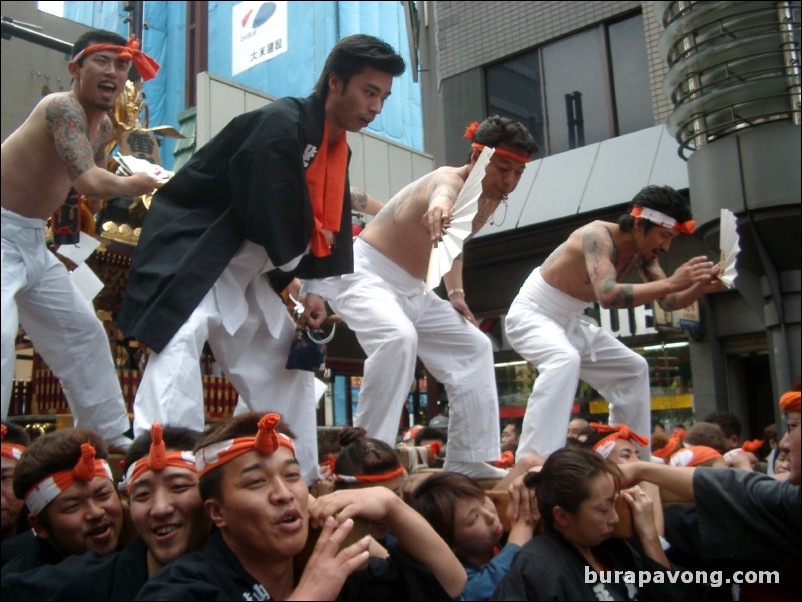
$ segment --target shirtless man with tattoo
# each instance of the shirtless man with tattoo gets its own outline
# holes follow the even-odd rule
[[[473,143],[469,162],[461,167],[442,167],[406,186],[385,205],[354,243],[355,273],[303,284],[308,291],[326,299],[356,335],[367,356],[354,425],[365,428],[370,436],[395,445],[401,411],[413,381],[417,355],[446,389],[450,403],[448,456],[444,468],[479,478],[497,478],[506,473],[485,463],[499,458],[498,402],[491,344],[480,330],[467,304],[462,286],[462,261],[459,257],[444,278],[448,302],[433,293],[424,294],[424,284],[433,243],[441,239],[456,199],[484,146],[496,148],[482,183],[483,191],[473,226],[474,234],[491,219],[497,207],[516,187],[528,161],[537,149],[534,139],[522,125],[505,118],[491,117],[465,134]],[[307,312],[316,310],[307,303]]]
[[[103,31],[90,31],[76,40],[68,70],[73,80],[70,92],[50,94],[41,100],[28,118],[2,145],[2,419],[7,418],[15,364],[15,337],[20,323],[40,354],[61,382],[77,425],[98,431],[111,445],[124,448],[131,443],[123,434],[129,429],[129,422],[107,337],[93,309],[72,282],[66,268],[44,245],[45,222],[64,202],[72,185],[80,193],[98,200],[118,196],[136,196],[153,191],[157,182],[143,173],[121,178],[105,170],[105,145],[114,129],[107,114],[124,88],[132,61],[138,64],[142,54],[119,35]]]
[[[686,307],[702,296],[720,289],[721,281],[717,279],[718,267],[703,256],[691,258],[668,278],[659,265],[658,256],[668,251],[673,240],[682,233],[692,234],[694,226],[688,206],[681,195],[671,188],[651,186],[640,191],[632,201],[632,213],[622,216],[617,224],[595,221],[575,231],[529,276],[512,305],[506,319],[506,334],[513,348],[540,372],[529,399],[517,454],[549,454],[563,446],[579,378],[596,388],[610,404],[610,424],[625,424],[639,434],[650,433],[650,398],[648,365],[643,357],[630,350],[610,334],[582,319],[584,309],[597,300],[603,308],[629,308],[655,301],[666,311]],[[632,284],[624,282],[631,275],[637,275],[643,283]],[[649,449],[640,449],[641,459],[648,459]]]

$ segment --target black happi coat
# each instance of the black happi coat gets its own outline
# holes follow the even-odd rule
[[[283,98],[265,107],[236,117],[192,158],[155,196],[145,221],[129,274],[126,294],[116,323],[126,335],[137,338],[158,352],[162,350],[200,302],[246,239],[263,246],[274,266],[282,266],[305,252],[310,241],[314,220],[304,171],[313,160],[322,141],[324,129],[324,105],[314,94],[306,99]],[[275,270],[268,275],[275,290],[281,291],[293,277],[319,278],[353,272],[349,184],[346,172],[341,225],[330,256],[320,259],[308,253],[295,270],[286,272]]]
[[[582,600],[586,601],[607,600],[655,600],[676,601],[705,599],[707,587],[697,585],[671,584],[667,578],[663,584],[650,583],[639,589],[621,583],[615,584],[585,583],[586,561],[573,546],[558,533],[549,531],[535,537],[522,547],[504,579],[497,588],[492,600]],[[665,572],[670,570],[646,556],[641,556],[627,541],[620,539],[608,539],[597,548],[613,565],[612,571],[637,571]]]
[[[4,575],[2,581],[2,600],[50,600],[119,601],[132,600],[148,578],[147,559],[147,548],[142,539],[137,537],[122,551],[99,557],[90,551],[80,556],[72,555],[55,565],[46,565],[26,572]]]
[[[137,600],[172,600],[181,601],[204,600],[271,600],[269,592],[246,571],[232,551],[225,543],[219,530],[215,530],[203,551],[185,555],[155,574],[139,592]],[[391,556],[387,559],[371,558],[366,569],[356,571],[348,577],[337,600],[368,601],[381,600],[385,602],[413,600],[451,600],[432,573],[406,557],[394,543],[389,550]]]

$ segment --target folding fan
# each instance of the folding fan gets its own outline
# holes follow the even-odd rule
[[[443,275],[450,271],[454,261],[462,252],[464,242],[472,234],[472,222],[478,210],[478,200],[482,192],[482,181],[485,175],[486,167],[495,149],[486,147],[480,155],[461,189],[452,209],[451,217],[442,239],[432,249],[426,281],[425,292],[427,293],[439,285]]]
[[[717,277],[729,288],[734,288],[734,281],[737,277],[736,262],[737,255],[740,251],[739,238],[737,230],[737,218],[731,211],[722,208],[720,219],[720,271]]]
[[[120,166],[118,169],[118,175],[131,175],[134,173],[143,172],[149,175],[156,180],[160,186],[167,182],[175,173],[162,167],[162,166],[151,163],[149,161],[130,155],[124,155],[116,154],[114,158]]]

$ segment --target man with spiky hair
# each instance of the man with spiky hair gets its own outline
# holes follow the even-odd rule
[[[584,310],[597,300],[603,308],[629,308],[655,301],[667,312],[686,307],[702,296],[720,289],[717,266],[703,256],[691,258],[667,278],[657,258],[669,250],[673,240],[682,233],[691,234],[695,226],[688,204],[681,194],[669,187],[647,186],[631,200],[631,210],[615,223],[595,221],[576,230],[526,280],[508,312],[505,324],[507,337],[513,348],[540,372],[529,399],[517,454],[548,455],[563,446],[579,378],[583,378],[610,402],[610,424],[628,424],[637,433],[650,433],[650,399],[648,366],[645,359],[625,346],[613,336],[582,318]],[[649,446],[639,448],[640,458],[649,458]],[[625,280],[632,274],[643,282],[632,285]]]

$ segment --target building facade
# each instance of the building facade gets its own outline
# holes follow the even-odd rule
[[[664,412],[675,400],[685,411],[689,401],[697,418],[717,410],[730,410],[742,419],[747,435],[760,436],[763,427],[777,420],[776,400],[800,371],[800,250],[792,232],[799,229],[800,203],[798,71],[799,3],[785,3],[786,15],[773,3],[750,3],[749,12],[715,2],[618,2],[416,2],[426,147],[438,164],[456,164],[465,159],[464,126],[494,112],[518,119],[531,128],[541,148],[539,160],[530,165],[511,201],[505,226],[472,241],[465,250],[465,284],[468,302],[498,343],[497,372],[501,396],[519,404],[532,379],[501,336],[504,314],[525,278],[574,229],[594,219],[616,220],[636,191],[646,184],[665,184],[687,192],[700,229],[676,243],[662,265],[668,274],[693,255],[705,254],[717,261],[719,208],[729,208],[738,216],[742,245],[736,289],[720,292],[699,301],[698,322],[691,328],[665,327],[651,307],[612,315],[597,308],[594,317],[647,357],[652,371],[652,404],[658,418],[685,417],[687,412]],[[725,96],[724,83],[705,71],[702,59],[689,60],[684,73],[670,62],[678,42],[692,40],[684,57],[703,47],[705,38],[743,48],[759,37],[773,57],[753,79],[783,78],[788,91],[771,118],[737,119],[742,105],[730,102],[731,127],[712,130],[720,114],[707,120],[713,134],[703,145],[686,144],[681,157],[676,137],[682,130],[682,98],[667,95],[683,82],[699,78],[707,87],[688,98]],[[731,59],[727,52],[714,47],[716,65]],[[736,40],[712,37],[714,28],[732,33]],[[595,397],[580,387],[577,401]],[[581,411],[604,409],[588,404]]]

